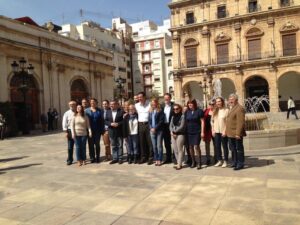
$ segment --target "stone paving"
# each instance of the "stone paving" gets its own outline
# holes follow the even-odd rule
[[[99,224],[130,225],[134,224],[143,225],[183,225],[187,224],[208,225],[242,225],[263,224],[274,225],[278,224],[289,225],[300,225],[300,146],[283,149],[253,151],[247,152],[246,169],[239,171],[234,171],[229,168],[220,168],[210,167],[199,170],[187,168],[177,172],[169,165],[159,167],[143,165],[110,165],[106,163],[90,164],[79,168],[75,164],[69,167],[65,165],[66,151],[66,144],[62,134],[49,134],[44,136],[24,137],[0,141],[0,225],[7,225],[21,224],[26,225],[88,225]]]

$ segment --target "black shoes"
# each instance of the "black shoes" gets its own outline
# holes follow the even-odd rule
[[[200,162],[198,165],[197,163],[197,170],[200,170],[202,165],[201,164]]]
[[[152,165],[153,164],[153,160],[148,160],[147,165]]]
[[[72,163],[73,162],[69,161],[67,163],[68,166],[72,165]]]
[[[192,162],[190,166],[190,168],[195,168],[196,167],[195,162]]]
[[[236,168],[235,166],[233,170],[237,171],[243,169],[245,167],[243,166],[237,166]]]
[[[113,160],[108,164],[114,164],[118,163],[118,160]]]
[[[100,158],[97,158],[96,161],[96,163],[100,163]]]
[[[123,162],[122,158],[121,160],[120,158],[118,161],[118,164],[122,164]]]
[[[92,160],[89,162],[94,163],[97,161],[95,159],[90,159]]]
[[[137,156],[134,156],[134,158],[133,163],[136,164],[137,164]]]
[[[146,162],[145,158],[142,158],[139,163],[140,164],[144,164]]]

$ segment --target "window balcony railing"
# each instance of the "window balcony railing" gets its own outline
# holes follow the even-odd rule
[[[185,26],[186,25],[195,24],[197,21],[196,17],[193,17],[189,18],[185,18],[184,21]]]
[[[182,63],[181,66],[182,69],[189,69],[202,67],[206,65],[223,65],[235,63],[240,62],[248,62],[260,60],[274,59],[278,58],[283,59],[288,57],[292,57],[299,56],[300,58],[300,49],[299,49],[293,48],[295,49],[287,49],[279,51],[262,52],[254,54],[249,55],[233,56],[215,58],[211,59],[211,63],[205,64],[201,61],[197,61],[186,63]]]
[[[142,71],[142,74],[145,75],[150,75],[154,73],[150,70],[144,71],[146,70]]]
[[[261,11],[261,7],[258,3],[258,5],[249,5],[247,8],[247,12],[250,13],[257,12]]]
[[[288,7],[294,5],[294,1],[292,0],[279,0],[279,3],[280,7]]]
[[[152,63],[154,61],[151,59],[143,59],[142,58],[141,63],[145,64],[146,63]]]

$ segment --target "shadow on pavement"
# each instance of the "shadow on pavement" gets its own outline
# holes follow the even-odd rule
[[[0,163],[3,162],[8,162],[22,159],[30,157],[28,156],[23,156],[21,157],[15,157],[3,159],[0,159]]]
[[[44,164],[39,163],[37,164],[31,164],[16,166],[11,167],[3,168],[0,169],[0,173],[4,171],[16,170],[21,169],[29,168],[29,167],[42,165]]]
[[[245,156],[245,164],[247,165],[246,169],[247,168],[262,167],[267,166],[274,164],[275,164],[275,161],[271,159],[271,160],[264,159],[260,159],[255,157],[249,156]]]

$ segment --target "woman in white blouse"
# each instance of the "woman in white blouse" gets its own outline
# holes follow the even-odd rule
[[[216,97],[216,106],[213,113],[212,120],[212,134],[215,140],[215,145],[217,157],[216,157],[218,161],[215,165],[217,167],[222,166],[223,168],[227,167],[228,163],[228,153],[229,155],[228,146],[228,139],[226,135],[226,120],[229,112],[228,108],[225,107],[225,102],[223,98],[222,97],[218,97],[217,99]],[[222,154],[222,147],[223,149],[223,157]]]

